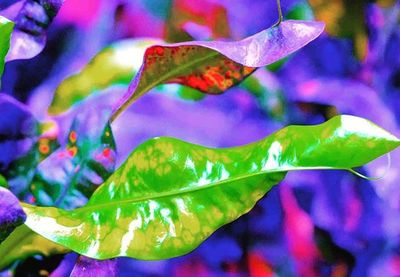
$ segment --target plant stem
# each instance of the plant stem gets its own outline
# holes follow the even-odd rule
[[[281,3],[280,0],[275,1],[277,2],[277,7],[279,16],[278,21],[278,22],[273,25],[273,27],[278,26],[283,20],[283,16],[281,7]]]

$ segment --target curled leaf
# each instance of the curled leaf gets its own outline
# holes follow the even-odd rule
[[[37,207],[24,204],[24,209],[28,216],[26,225],[37,233],[74,251],[86,256],[98,259],[105,259],[120,256],[127,256],[146,260],[170,258],[190,252],[218,228],[234,220],[251,209],[264,194],[285,177],[286,171],[317,169],[347,169],[360,166],[392,150],[400,145],[400,141],[389,133],[365,119],[351,116],[338,116],[323,124],[312,126],[289,126],[260,141],[240,147],[220,149],[212,149],[171,138],[158,138],[147,141],[136,149],[122,165],[93,195],[86,206],[71,211],[50,207]]]
[[[199,90],[204,93],[213,94],[219,94],[240,82],[257,68],[268,65],[281,59],[299,49],[320,35],[324,28],[324,24],[319,22],[289,20],[240,41],[233,42],[219,41],[193,41],[174,44],[156,45],[148,48],[145,53],[142,66],[131,84],[127,93],[123,98],[113,114],[112,119],[116,118],[125,108],[152,88],[163,83],[179,83]]]

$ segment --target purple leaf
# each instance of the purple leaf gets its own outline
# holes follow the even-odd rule
[[[83,256],[80,256],[74,268],[71,273],[71,277],[112,277],[117,276],[116,260],[103,260],[103,261],[91,259]]]
[[[15,19],[15,30],[13,33],[11,40],[11,46],[8,54],[5,61],[10,61],[20,59],[29,59],[34,57],[42,51],[46,42],[46,31],[61,7],[63,0],[25,0]]]
[[[31,147],[37,134],[38,124],[37,120],[35,119],[26,106],[9,96],[3,93],[0,93],[0,154],[0,171],[6,170],[10,163],[27,152]]]
[[[11,192],[4,188],[0,187],[0,243],[18,226],[22,224],[26,220],[26,216],[19,204],[19,201]]]

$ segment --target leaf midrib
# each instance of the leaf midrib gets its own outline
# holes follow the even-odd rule
[[[205,185],[197,187],[189,187],[179,190],[170,191],[161,193],[156,193],[156,195],[150,195],[119,200],[111,201],[104,203],[95,203],[92,205],[88,204],[87,206],[82,207],[75,210],[80,212],[84,211],[97,210],[110,206],[118,205],[131,204],[137,202],[152,200],[169,197],[173,197],[189,193],[193,193],[198,191],[207,189],[228,183],[243,180],[241,179],[249,178],[264,174],[284,172],[304,170],[349,170],[349,168],[331,167],[295,167],[285,168],[281,167],[283,168],[279,168],[268,170],[250,174],[246,174],[232,178],[222,180]]]

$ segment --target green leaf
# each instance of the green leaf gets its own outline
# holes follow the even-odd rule
[[[140,67],[144,53],[147,47],[160,41],[147,39],[145,40],[132,40],[124,40],[114,43],[97,54],[80,72],[65,79],[57,88],[51,104],[48,110],[49,114],[58,114],[64,112],[74,104],[92,94],[114,85],[128,85],[129,83]]]
[[[17,227],[5,241],[0,244],[0,271],[11,265],[15,261],[39,254],[45,256],[49,256],[55,254],[61,254],[68,253],[69,250],[60,245],[56,244],[37,234],[30,229],[26,225],[22,225]]]
[[[100,259],[112,258],[118,256],[127,256],[139,259],[163,259],[182,255],[191,251],[222,225],[229,223],[250,210],[263,195],[285,177],[286,171],[318,169],[349,169],[360,166],[400,146],[400,141],[394,136],[367,120],[351,116],[338,116],[322,124],[313,126],[289,126],[260,141],[240,147],[221,149],[212,149],[171,138],[158,138],[152,139],[139,146],[113,175],[94,193],[86,206],[70,211],[52,207],[37,207],[24,204],[24,209],[28,216],[25,224],[31,229],[49,239],[85,256]]]
[[[10,45],[10,40],[12,32],[15,24],[4,17],[0,16],[0,80],[3,73],[5,61],[5,58],[8,52]],[[1,84],[1,79],[0,81],[0,86]]]

